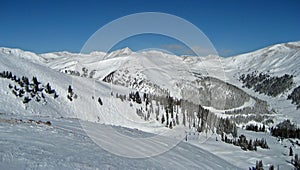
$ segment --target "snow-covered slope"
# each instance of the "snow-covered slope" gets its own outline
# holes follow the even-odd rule
[[[92,80],[84,77],[72,76],[56,71],[35,62],[39,56],[35,55],[34,61],[25,57],[27,52],[16,55],[13,53],[1,53],[0,64],[1,71],[8,71],[20,79],[24,76],[28,78],[30,82],[33,77],[37,78],[39,82],[39,87],[42,91],[32,96],[31,92],[25,92],[21,97],[14,95],[13,91],[17,91],[19,93],[25,87],[22,87],[14,80],[6,78],[0,78],[1,95],[0,102],[1,103],[0,112],[3,113],[15,115],[59,117],[64,117],[77,118],[94,122],[98,122],[115,125],[121,125],[126,127],[137,128],[144,130],[149,130],[149,127],[164,128],[163,126],[154,122],[145,124],[145,121],[136,115],[136,106],[130,107],[129,102],[125,103],[118,99],[111,97],[111,92],[122,94],[128,94],[132,90],[102,82],[95,82]],[[53,90],[54,89],[58,97],[54,99],[54,94],[47,94],[45,91],[45,87],[48,82]],[[71,86],[75,94],[72,101],[67,98],[69,85]],[[30,102],[23,104],[24,100],[27,96],[31,99]],[[99,96],[104,104],[101,106],[98,101]],[[114,107],[119,105],[122,109],[118,108]],[[31,84],[28,89],[33,88]]]
[[[250,73],[254,71],[263,72],[267,72],[273,75],[294,74],[296,84],[299,84],[299,79],[297,67],[299,60],[299,42],[295,42],[271,46],[254,52],[233,57],[223,58],[216,56],[199,57],[185,56],[178,56],[164,53],[160,51],[149,51],[133,52],[128,48],[122,49],[108,53],[98,52],[93,52],[89,54],[77,54],[66,52],[58,52],[42,54],[36,54],[16,49],[1,48],[2,55],[10,55],[29,60],[31,62],[37,63],[60,72],[80,77],[84,77],[92,79],[98,82],[106,81],[106,82],[131,88],[140,91],[148,93],[155,93],[159,95],[169,95],[179,98],[184,98],[205,106],[211,110],[232,110],[236,108],[242,109],[245,104],[250,101],[250,97],[246,95],[241,95],[242,92],[224,84],[222,81],[213,81],[213,79],[203,79],[203,77],[214,77],[237,86],[252,95],[274,103],[272,99],[257,94],[248,89],[243,89],[241,82],[238,81],[239,76],[244,73]],[[285,99],[287,94],[280,100],[293,107],[290,112],[295,112],[295,106]],[[214,96],[209,98],[206,96]]]
[[[267,47],[253,52],[231,57],[224,59],[224,64],[226,64],[226,71],[228,72],[232,71],[233,72],[243,72],[243,73],[252,71],[267,72],[271,73],[273,75],[291,74],[296,76],[295,81],[298,85],[300,83],[299,74],[300,76],[300,71],[298,67],[300,62],[300,42],[293,42],[287,43],[279,44]]]
[[[223,60],[224,65],[226,65],[226,74],[230,82],[242,88],[242,84],[238,79],[240,75],[245,74],[249,74],[255,71],[259,73],[261,72],[269,74],[271,76],[282,76],[285,74],[293,75],[294,86],[289,90],[276,97],[272,97],[261,94],[255,93],[252,89],[243,88],[247,93],[257,96],[262,99],[268,101],[271,107],[279,114],[277,117],[280,121],[288,118],[299,124],[300,122],[300,109],[297,110],[295,105],[291,103],[291,100],[287,100],[287,96],[292,92],[294,88],[300,85],[300,71],[299,67],[300,63],[300,42],[293,42],[287,43],[279,44],[271,46],[249,53],[227,58]]]
[[[8,77],[5,76],[0,79],[1,94],[0,103],[0,143],[3,144],[0,150],[0,165],[1,169],[21,169],[25,168],[54,169],[130,169],[197,169],[201,168],[206,169],[219,169],[220,167],[228,169],[237,169],[239,168],[208,152],[184,142],[182,142],[173,149],[161,155],[155,157],[140,159],[131,159],[115,155],[102,149],[95,144],[83,130],[81,126],[78,122],[83,121],[87,124],[93,124],[95,121],[100,129],[107,127],[102,123],[114,125],[119,132],[130,133],[138,138],[147,134],[139,130],[155,133],[165,132],[170,130],[156,121],[146,121],[138,116],[135,112],[140,105],[134,103],[131,107],[128,102],[123,102],[119,99],[111,96],[111,92],[122,94],[128,94],[132,90],[127,88],[113,85],[103,82],[95,82],[91,79],[77,76],[72,76],[57,71],[45,66],[50,60],[59,56],[52,56],[49,54],[43,56],[19,51],[18,55],[8,52],[10,50],[6,49],[1,52],[0,63],[1,72],[6,71],[13,74]],[[50,83],[51,89],[59,96],[55,98],[53,93],[46,93],[46,83]],[[72,101],[67,98],[70,93],[67,88],[71,85],[74,93]],[[67,55],[66,60],[71,56],[79,58],[83,57],[64,52],[55,54]],[[34,92],[35,84],[32,78],[36,77],[39,83],[38,90]],[[29,85],[18,83],[25,77],[29,79]],[[28,103],[24,102],[27,95],[31,99]],[[97,100],[100,97],[104,105],[101,106]],[[51,126],[49,126],[41,122],[51,121]],[[19,92],[27,87],[30,89],[23,91],[22,97]],[[27,54],[31,54],[35,58],[26,57]],[[18,92],[17,96],[13,92],[14,90]],[[123,127],[129,127],[129,130]]]
[[[168,111],[163,101],[144,101],[137,103],[121,96],[136,90],[147,93],[162,96],[171,96],[178,99],[183,99],[201,105],[219,117],[228,117],[235,118],[239,116],[247,122],[247,116],[259,115],[262,122],[270,117],[277,122],[287,118],[299,123],[300,117],[299,110],[287,99],[287,95],[291,93],[292,89],[276,97],[272,97],[257,93],[250,89],[244,88],[239,79],[240,75],[255,72],[264,72],[276,77],[286,74],[294,75],[295,86],[299,86],[300,42],[294,42],[275,45],[249,53],[227,58],[222,58],[218,56],[197,57],[187,56],[178,56],[157,51],[148,51],[134,52],[127,48],[108,53],[98,52],[93,52],[89,54],[80,54],[65,52],[58,52],[42,54],[37,54],[18,49],[0,48],[0,74],[4,71],[11,72],[13,77],[0,78],[0,105],[1,143],[10,143],[0,154],[0,167],[15,168],[27,166],[29,168],[40,166],[44,168],[92,168],[105,165],[102,169],[119,169],[123,166],[129,169],[143,169],[148,166],[157,169],[198,169],[219,169],[223,167],[237,169],[229,163],[198,148],[182,142],[171,151],[151,160],[147,159],[140,162],[119,157],[100,149],[99,150],[103,155],[100,160],[96,158],[95,146],[77,126],[76,121],[80,120],[88,123],[99,123],[104,127],[109,126],[103,124],[115,125],[121,131],[127,131],[125,127],[153,133],[160,133],[179,130],[183,125],[177,126],[171,130],[161,123],[163,118]],[[193,104],[184,107],[191,109],[193,113],[184,113],[183,108],[175,108],[181,122],[189,114],[187,127],[201,121]],[[248,161],[237,165],[242,166],[252,166],[256,160],[241,158],[226,159],[230,154],[231,147],[224,147],[224,154],[220,156],[229,161]],[[19,119],[42,119],[51,121],[54,125],[50,127],[15,121]],[[54,148],[65,144],[68,140],[61,138],[63,135],[74,141],[65,154]],[[89,144],[77,158],[68,155],[73,154],[82,147],[84,142]],[[28,77],[30,84],[26,86],[19,84],[17,78]],[[31,141],[24,134],[40,139],[30,147],[28,145]],[[42,138],[43,133],[52,136],[58,144],[52,144],[48,138]],[[12,149],[15,144],[20,143],[22,137],[25,143],[19,147],[20,152]],[[32,80],[34,76],[40,81],[36,92],[34,91],[35,85]],[[261,158],[266,154],[270,156],[274,151],[267,152],[261,151],[257,159]],[[48,82],[55,93],[47,93],[46,86]],[[206,128],[215,133],[214,127],[206,124]],[[47,161],[44,157],[39,158],[39,154],[51,156]],[[215,144],[212,140],[208,140],[208,147]],[[93,153],[88,159],[83,157],[88,153]],[[276,141],[273,137],[267,136],[268,140]],[[219,122],[212,117],[208,118],[216,121],[216,128]],[[30,159],[38,160],[33,163],[28,163]],[[10,161],[17,161],[17,164],[10,165]],[[222,148],[217,152],[211,151],[217,154],[222,152]],[[26,101],[25,97],[30,97],[30,102]],[[150,109],[154,113],[147,115]],[[233,112],[242,111],[240,115]],[[70,94],[69,85],[73,90]],[[38,164],[40,159],[44,164]],[[19,92],[27,88],[26,92]],[[216,134],[210,136],[218,138]],[[116,163],[112,161],[117,160],[121,162]],[[68,162],[66,166],[61,162]],[[9,136],[5,135],[9,130]],[[61,160],[63,156],[68,158]],[[284,149],[283,147],[275,151]],[[20,156],[23,152],[24,156]]]
[[[0,169],[11,169],[101,169],[105,170],[110,169],[116,170],[133,169],[176,169],[180,170],[185,169],[239,169],[239,168],[214,155],[209,152],[189,144],[186,142],[182,142],[175,148],[165,153],[155,157],[140,159],[131,159],[115,155],[102,149],[93,142],[81,128],[78,120],[72,119],[63,119],[43,118],[52,121],[52,126],[41,125],[33,123],[25,123],[24,117],[18,117],[18,120],[23,118],[24,122],[16,121],[11,121],[11,117],[0,115],[0,141],[1,145],[0,150]],[[120,127],[113,127],[121,133],[131,133],[139,138],[147,135],[140,131],[132,130]],[[35,117],[30,118],[35,120]],[[126,144],[131,146],[131,143]]]
[[[191,70],[200,74],[205,74],[206,70],[203,69],[203,64],[211,72],[213,76],[230,83],[242,89],[252,96],[255,96],[268,102],[271,108],[278,113],[277,117],[278,121],[289,118],[298,123],[300,123],[300,110],[297,110],[295,105],[291,103],[291,100],[287,100],[287,96],[292,92],[294,88],[300,85],[300,71],[299,67],[300,63],[300,42],[292,42],[288,43],[285,43],[273,45],[268,47],[251,52],[231,57],[225,58],[220,57],[216,56],[210,56],[197,58],[187,57],[186,62],[190,67]],[[248,89],[243,87],[244,85],[239,79],[242,74],[250,74],[254,72],[258,74],[263,73],[267,74],[271,76],[276,76],[280,77],[286,74],[293,75],[294,84],[292,88],[276,97],[272,97],[262,94],[256,92],[252,89]],[[213,74],[215,69],[219,71],[219,73],[225,73],[223,74]]]

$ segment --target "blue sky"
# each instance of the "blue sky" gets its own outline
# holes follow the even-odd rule
[[[153,0],[149,1],[141,0],[115,1],[116,0],[102,1],[83,1],[37,0],[17,1],[13,0],[5,1],[1,1],[0,20],[0,46],[9,47],[14,47],[32,51],[39,53],[64,50],[72,52],[79,52],[84,44],[93,33],[106,24],[120,17],[131,14],[141,12],[162,12],[172,14],[180,17],[192,23],[202,30],[215,46],[220,55],[224,56],[228,56],[255,50],[270,45],[283,42],[296,41],[300,41],[300,1],[294,0],[279,1],[277,0],[268,1],[252,0],[204,1]],[[146,35],[143,37],[139,36],[130,38],[115,47],[120,48],[128,46],[134,50],[139,50],[145,48],[149,48],[172,47],[176,42],[164,37]]]

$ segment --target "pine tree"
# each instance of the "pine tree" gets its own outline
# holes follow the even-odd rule
[[[299,167],[300,166],[298,158],[298,154],[295,154],[294,165],[295,167]]]
[[[68,93],[67,98],[71,101],[74,99],[72,98],[74,93],[73,94],[73,90],[70,84],[68,88],[68,91],[69,95]]]
[[[275,169],[274,166],[275,165],[271,165],[269,168],[269,170],[274,170]]]
[[[291,146],[289,149],[289,156],[293,156],[293,150]]]
[[[19,92],[19,97],[23,97],[24,93],[25,93],[23,89],[20,89]]]
[[[98,101],[100,105],[103,105],[101,98],[99,96]]]
[[[252,140],[250,139],[249,143],[248,144],[248,148],[247,149],[251,151],[253,150]]]
[[[54,98],[55,100],[58,96],[56,92],[54,94]]]
[[[173,128],[172,121],[171,121],[169,125],[169,128],[172,129]]]
[[[165,120],[164,115],[162,113],[161,123],[164,124]]]
[[[39,83],[37,80],[37,79],[34,75],[32,79],[32,80],[34,84],[38,85]],[[28,79],[27,78],[27,83],[29,83]],[[25,81],[24,83],[26,83]]]
[[[45,88],[45,92],[49,94],[52,94],[53,93],[53,89],[52,91],[50,84],[48,82]]]
[[[35,99],[35,101],[40,102],[41,101],[40,97],[37,96]]]
[[[72,95],[73,94],[73,90],[70,84],[68,88],[68,93]]]
[[[261,159],[260,161],[256,161],[256,165],[255,170],[263,170],[263,164]]]
[[[177,113],[176,116],[176,124],[179,125],[179,118]]]
[[[135,99],[136,103],[141,104],[142,102],[141,98],[140,97],[139,92],[136,92],[135,95]]]
[[[12,72],[9,72],[8,77],[6,78],[11,79],[12,77]]]
[[[257,170],[263,170],[263,163],[261,159],[259,162],[259,169]]]
[[[23,101],[24,104],[28,103],[31,99],[30,98],[26,96]]]
[[[235,139],[238,135],[237,133],[237,129],[236,125],[234,125],[233,132],[232,134]]]
[[[9,89],[12,89],[14,87],[10,84],[8,85]]]
[[[183,112],[183,122],[182,122],[185,127],[186,125],[186,119],[185,112]]]
[[[166,112],[166,127],[169,127],[169,115],[167,109]]]

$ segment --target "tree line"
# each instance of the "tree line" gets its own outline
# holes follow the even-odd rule
[[[293,75],[285,74],[284,75],[279,77],[277,76],[273,76],[273,77],[265,73],[261,73],[253,72],[250,74],[242,74],[239,78],[239,80],[245,85],[242,87],[250,88],[248,89],[253,88],[254,91],[260,93],[265,94],[269,96],[275,97],[284,92],[290,89],[291,89],[294,84],[293,78],[294,76]]]
[[[227,134],[235,132],[236,126],[234,122],[228,118],[219,117],[207,109],[203,108],[200,104],[196,104],[187,100],[181,99],[176,98],[169,95],[165,96],[145,93],[141,93],[137,91],[131,92],[127,95],[118,94],[114,95],[122,101],[130,101],[130,105],[132,108],[133,104],[131,103],[136,103],[136,114],[143,119],[147,121],[152,117],[157,121],[169,128],[173,128],[174,126],[181,125],[185,126],[191,129],[193,128],[199,132],[206,132],[210,130],[212,131],[216,130],[218,134],[226,133]]]
[[[46,105],[46,100],[45,95],[52,95],[55,100],[58,96],[56,90],[52,88],[50,84],[48,82],[45,86],[39,81],[38,81],[37,77],[33,76],[31,80],[27,77],[25,76],[19,77],[8,71],[4,71],[0,73],[0,77],[8,79],[12,81],[14,83],[10,83],[9,82],[8,87],[15,96],[22,99],[22,101],[24,104],[28,103],[33,100],[37,102],[42,102]]]

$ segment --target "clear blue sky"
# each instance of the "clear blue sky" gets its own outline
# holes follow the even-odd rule
[[[24,1],[6,0],[1,0],[0,5],[0,46],[7,47],[14,47],[32,51],[39,53],[64,50],[72,52],[78,52],[89,37],[102,26],[122,16],[139,12],[162,12],[176,15],[189,21],[194,24],[205,33],[215,46],[219,53],[224,56],[233,55],[250,51],[273,44],[283,42],[296,41],[300,41],[300,1],[296,0],[280,0],[259,0],[213,1],[196,1],[189,0],[185,1],[169,0],[142,0],[114,1],[116,0],[103,1],[51,0],[28,0]],[[144,38],[144,45],[135,41],[143,39],[139,37],[134,41],[129,41],[122,46],[128,45],[135,50],[146,47],[151,44],[159,43],[156,46],[168,45],[168,41],[158,41],[153,38]]]

